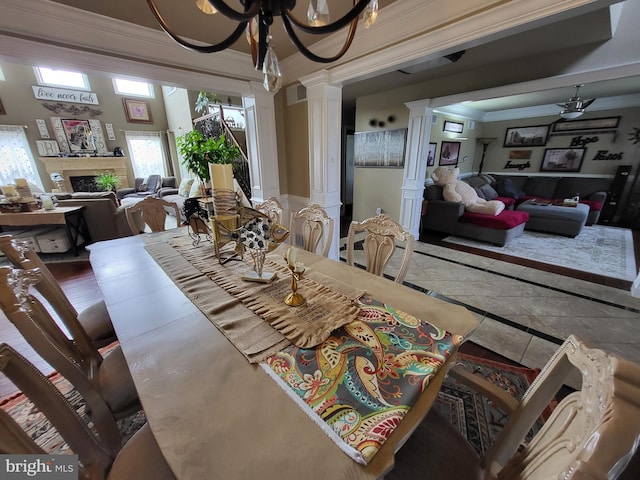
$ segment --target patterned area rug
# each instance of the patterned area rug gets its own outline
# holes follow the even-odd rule
[[[55,428],[32,402],[22,392],[0,401],[0,407],[10,415],[26,432],[43,450],[56,454],[70,454],[71,450]],[[62,393],[84,421],[94,433],[92,421],[85,411],[85,403],[83,398],[61,374],[55,372],[47,377]],[[124,443],[146,423],[146,418],[143,410],[117,421]],[[104,356],[116,346],[118,342],[114,343],[100,349],[100,353]]]
[[[532,231],[526,231],[501,248],[491,244],[453,236],[447,237],[443,241],[522,258],[624,280],[633,281],[637,273],[634,252],[633,238],[631,230],[627,229],[597,225],[583,227],[582,232],[574,238]]]
[[[495,440],[505,424],[507,419],[504,413],[499,410],[485,397],[474,390],[458,383],[448,376],[444,382],[433,408],[442,416],[450,421],[475,449],[479,456],[483,455]],[[486,379],[499,386],[519,400],[540,371],[522,367],[518,367],[459,353],[456,364],[472,372],[481,374]],[[530,436],[537,432],[544,422],[540,419],[529,434]],[[542,416],[548,418],[549,410]]]

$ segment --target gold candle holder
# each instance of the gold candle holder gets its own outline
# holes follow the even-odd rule
[[[291,288],[292,292],[288,294],[284,301],[287,305],[292,306],[299,306],[303,305],[306,301],[304,297],[297,292],[298,286],[298,281],[301,279],[304,272],[304,266],[298,263],[294,266],[288,265],[288,268],[291,274],[292,278],[292,283]]]
[[[287,263],[287,267],[292,277],[292,281],[291,288],[292,292],[288,294],[284,301],[288,306],[298,306],[303,305],[306,301],[302,295],[297,292],[298,286],[298,282],[302,277],[305,270],[304,264],[296,261],[297,253],[295,247],[289,247],[284,256],[284,258]]]

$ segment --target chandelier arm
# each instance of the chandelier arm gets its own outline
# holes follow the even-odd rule
[[[231,46],[244,32],[246,24],[246,21],[238,25],[234,31],[224,40],[218,44],[206,45],[198,45],[185,40],[175,33],[172,30],[164,20],[153,0],[146,0],[152,12],[162,28],[175,42],[188,49],[201,53],[212,53],[224,50]]]
[[[353,0],[353,8],[341,18],[329,24],[321,26],[310,26],[308,23],[300,21],[293,13],[291,9],[284,9],[281,15],[284,22],[285,17],[298,28],[306,33],[317,34],[325,34],[332,33],[346,26],[355,19],[356,21],[359,14],[363,12],[371,0]]]
[[[220,13],[230,19],[238,21],[246,21],[260,13],[261,6],[261,2],[254,0],[247,0],[246,3],[244,12],[240,12],[228,6],[224,0],[208,0],[211,5]]]
[[[335,55],[331,57],[322,57],[317,55],[312,52],[300,41],[287,16],[283,15],[281,18],[284,26],[291,40],[294,44],[304,56],[313,61],[320,63],[331,63],[341,58],[349,48],[355,35],[357,26],[358,18],[354,18],[351,22],[347,38],[341,50]]]

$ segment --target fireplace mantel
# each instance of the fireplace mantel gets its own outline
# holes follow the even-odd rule
[[[87,176],[94,175],[108,171],[116,174],[120,177],[122,186],[125,187],[129,185],[127,176],[126,157],[38,157],[38,160],[45,164],[46,170],[49,174],[56,172],[61,174],[64,179],[63,185],[65,191],[69,192],[73,191],[69,177],[74,176]]]

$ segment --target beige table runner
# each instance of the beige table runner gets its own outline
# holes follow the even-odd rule
[[[220,265],[211,247],[206,244],[194,247],[188,237],[181,236],[164,242],[149,244],[144,247],[182,291],[245,356],[251,363],[257,363],[292,343],[302,348],[310,348],[324,341],[333,330],[354,320],[359,310],[356,301],[364,292],[308,268],[299,283],[299,292],[308,300],[304,306],[288,307],[283,300],[290,291],[291,278],[283,259],[276,255],[270,255],[265,263],[265,271],[277,272],[278,278],[269,284],[242,281],[241,277],[253,268],[248,257],[243,261],[229,261],[224,265]]]

